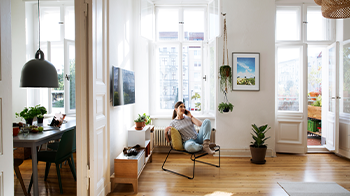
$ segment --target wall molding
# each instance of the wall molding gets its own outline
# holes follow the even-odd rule
[[[222,149],[221,147],[221,152],[220,156],[223,157],[251,157],[250,149]],[[168,153],[170,149],[170,147],[156,147],[153,149],[153,153]],[[266,157],[276,157],[276,154],[272,149],[268,148],[266,153]],[[171,153],[180,153],[182,152],[177,152],[175,151]],[[219,156],[217,152],[214,156]]]

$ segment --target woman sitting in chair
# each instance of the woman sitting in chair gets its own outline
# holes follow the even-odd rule
[[[175,105],[171,123],[170,122],[170,126],[166,127],[165,132],[165,136],[167,141],[169,142],[168,132],[172,127],[178,130],[181,136],[183,144],[184,149],[189,152],[196,152],[202,150],[209,154],[213,154],[216,152],[211,150],[209,146],[211,133],[211,124],[210,120],[206,119],[202,122],[191,115],[190,111],[186,110],[184,103],[179,100]],[[194,124],[200,127],[199,133],[197,133],[194,127]]]

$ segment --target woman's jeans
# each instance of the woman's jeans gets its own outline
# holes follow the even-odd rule
[[[191,152],[195,152],[200,151],[204,148],[203,147],[202,145],[204,140],[210,140],[211,132],[211,124],[210,120],[206,119],[205,119],[202,124],[197,137],[196,139],[190,139],[182,143],[186,151]]]

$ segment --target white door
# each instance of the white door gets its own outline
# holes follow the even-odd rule
[[[333,152],[338,153],[339,147],[339,98],[340,100],[339,93],[339,82],[338,78],[339,74],[339,42],[336,42],[328,47],[326,53],[326,57],[327,61],[325,64],[325,68],[323,74],[323,84],[322,107],[322,119],[326,120],[322,120],[322,137],[326,138],[326,148]]]
[[[12,81],[11,60],[12,56],[11,43],[11,0],[1,0],[0,3],[0,69],[0,196],[14,195],[14,183],[13,160],[13,150],[12,127]]]
[[[90,175],[90,195],[107,195],[110,191],[109,148],[109,130],[107,121],[108,113],[107,115],[109,104],[107,87],[108,89],[107,52],[107,0],[91,0],[91,4],[89,5],[88,20],[89,29],[88,30],[89,37],[88,38],[89,47],[88,56],[88,65],[89,73],[88,78],[89,114],[89,137]]]
[[[306,153],[307,149],[307,80],[307,62],[306,55],[307,47],[304,43],[303,45],[277,46],[276,49],[276,67],[275,71],[276,78],[275,83],[276,101],[276,118],[275,122],[276,138],[276,152],[291,153]]]
[[[345,157],[350,158],[349,138],[350,128],[350,39],[340,44],[339,77],[339,97],[340,95],[339,104],[339,153],[340,155]]]
[[[108,110],[108,90],[107,51],[107,0],[87,0],[85,1],[75,1],[76,37],[75,43],[76,53],[76,96],[77,126],[77,195],[107,195],[110,191],[109,141]]]

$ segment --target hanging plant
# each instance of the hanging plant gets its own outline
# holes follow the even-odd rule
[[[227,87],[228,85],[232,87],[232,73],[230,65],[229,67],[229,62],[227,44],[227,38],[226,23],[226,19],[225,15],[227,14],[223,14],[224,18],[224,32],[223,36],[224,40],[223,47],[223,64],[220,68],[219,72],[220,76],[220,89],[224,94],[224,101],[219,104],[218,107],[218,111],[221,113],[225,112],[225,113],[233,110],[233,104],[229,103],[227,97]],[[225,62],[225,58],[226,60],[226,65]]]
[[[232,88],[232,76],[231,67],[229,66],[229,62],[227,44],[227,36],[226,23],[226,19],[225,15],[227,14],[223,14],[224,16],[224,24],[223,43],[223,61],[222,66],[221,66],[219,71],[220,77],[220,90],[225,93],[227,92],[227,86],[231,86]],[[225,64],[225,60],[226,58],[226,62]]]
[[[224,92],[226,91],[227,93],[227,85],[232,86],[232,76],[231,67],[228,65],[224,65],[220,67],[220,90]]]

